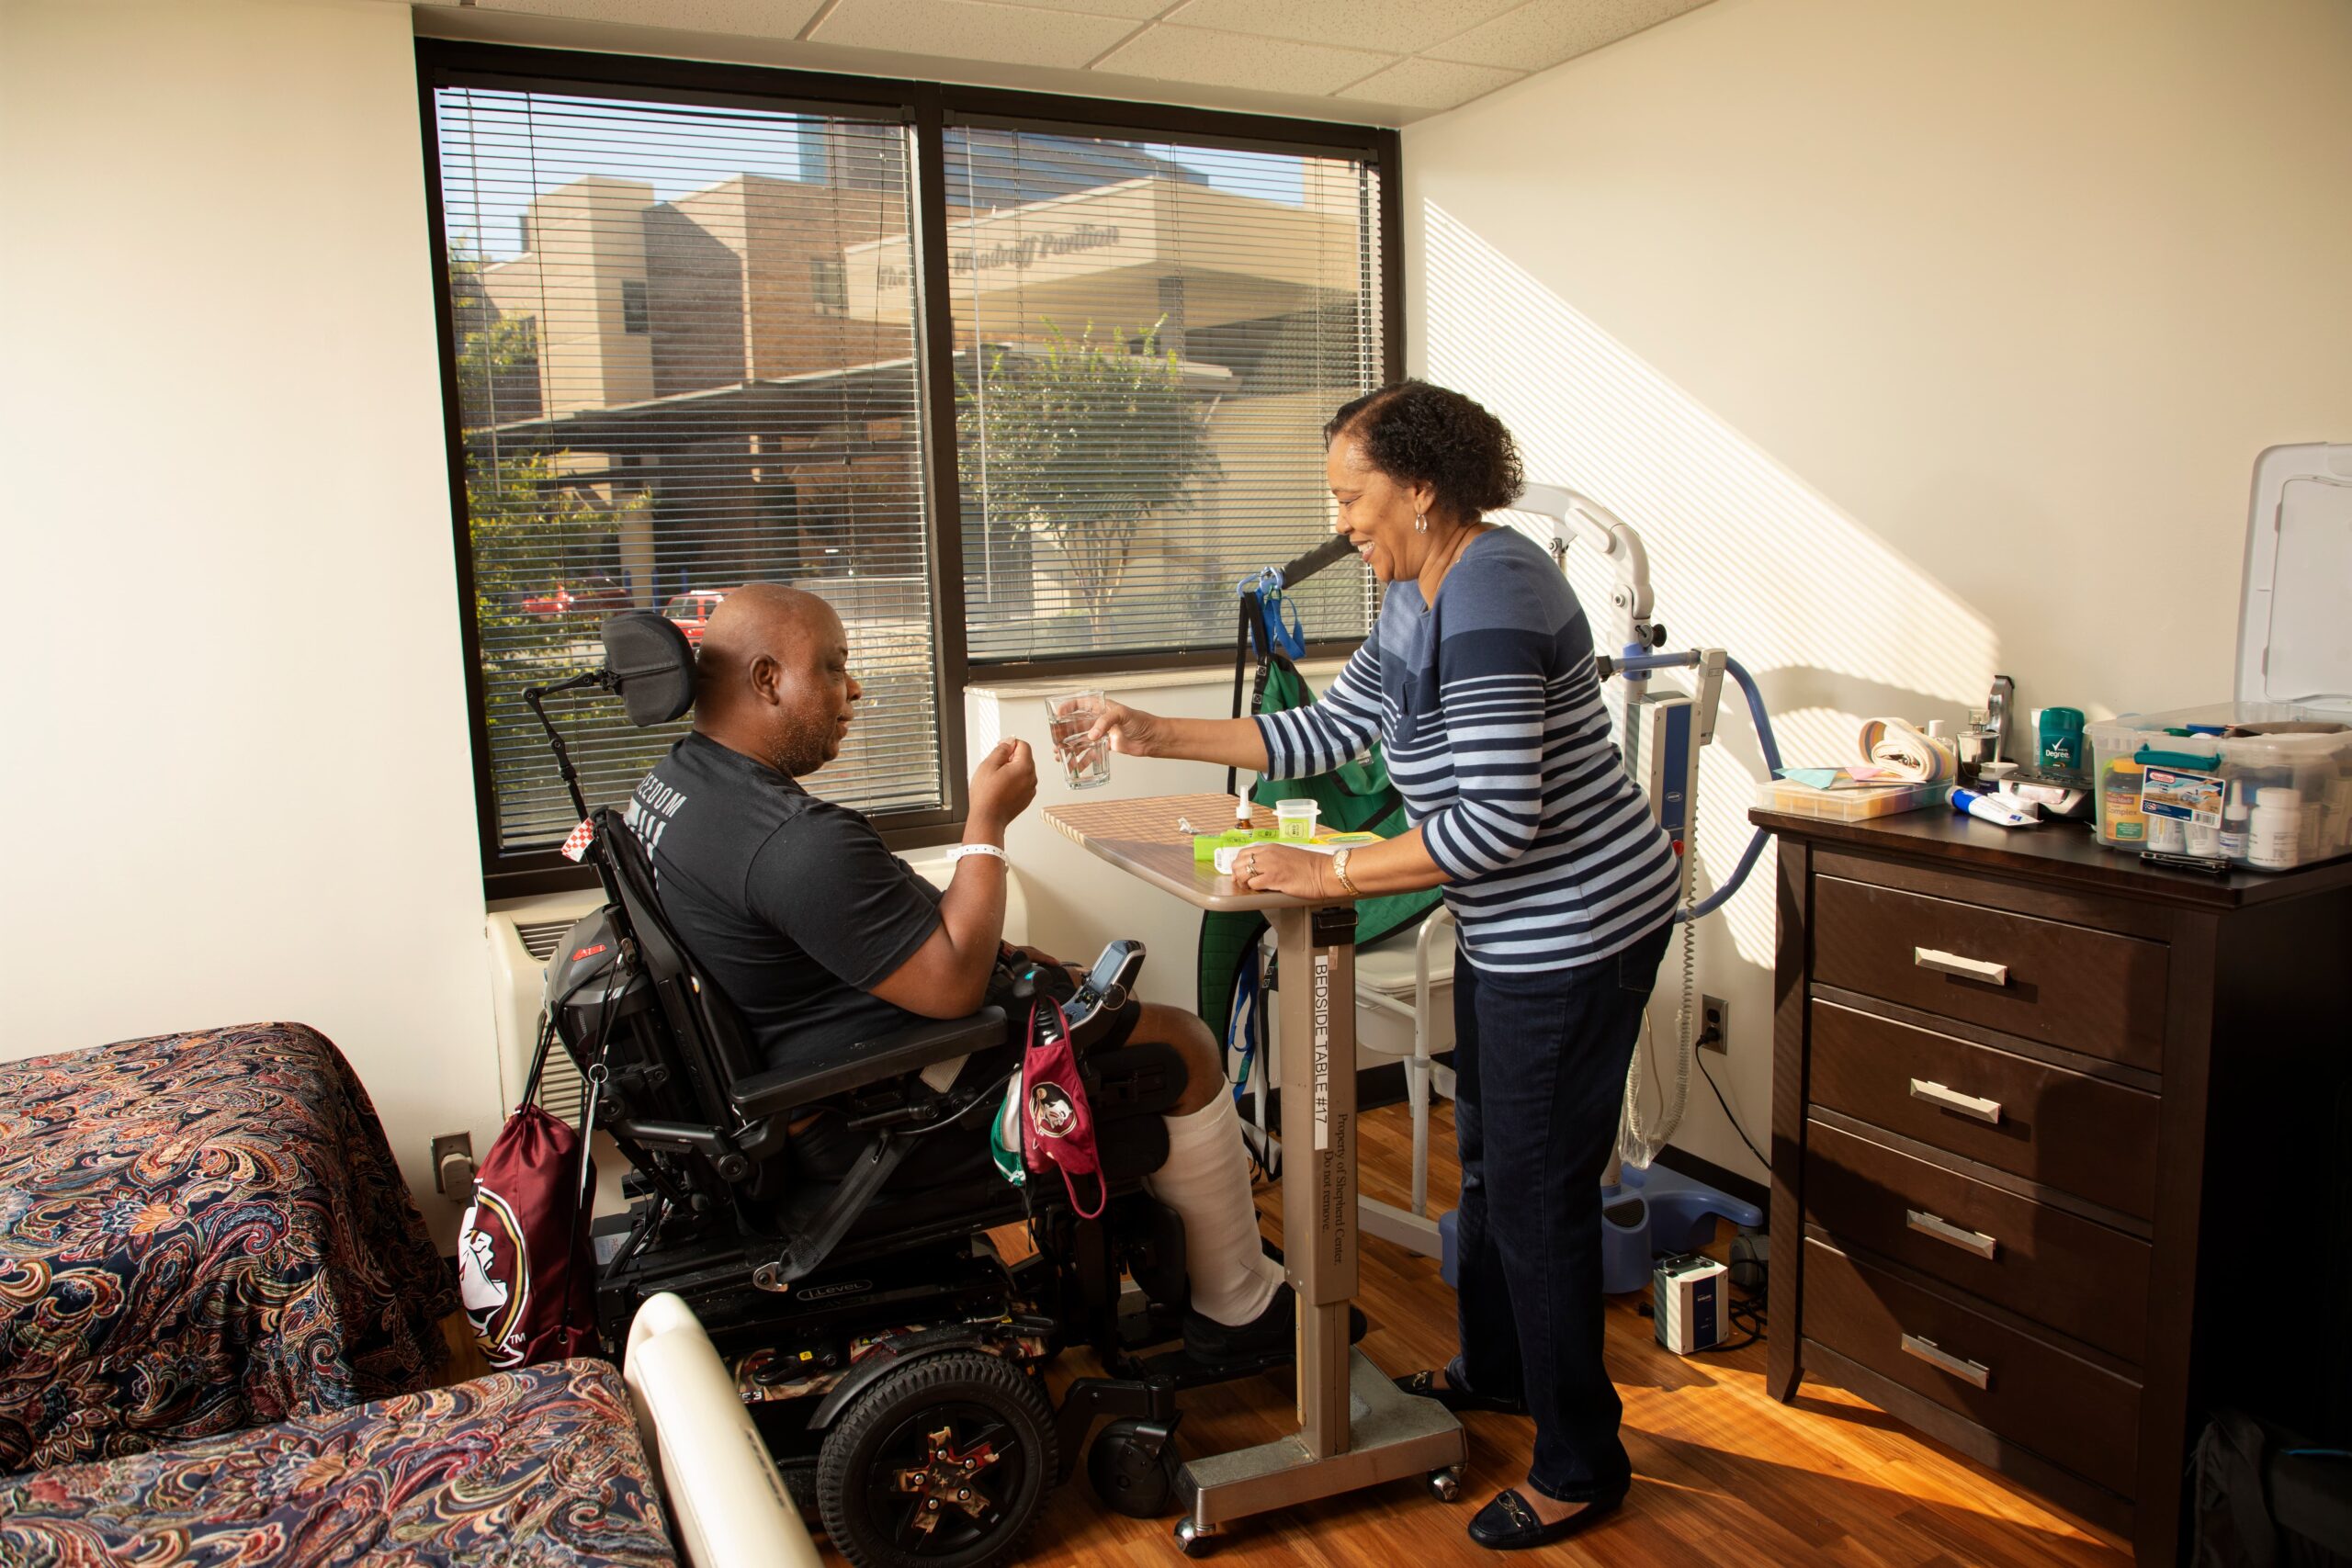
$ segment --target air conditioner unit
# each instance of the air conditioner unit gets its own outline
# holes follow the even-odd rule
[[[562,937],[577,920],[599,908],[604,900],[600,890],[594,888],[501,902],[491,907],[486,926],[491,950],[502,1101],[510,1109],[518,1103],[527,1081],[537,1040],[546,964]],[[551,1051],[536,1099],[540,1107],[577,1126],[581,1121],[583,1080],[567,1053],[559,1047]]]

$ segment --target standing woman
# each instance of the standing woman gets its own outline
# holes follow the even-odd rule
[[[1618,1433],[1622,1406],[1603,1364],[1600,1193],[1644,1008],[1667,944],[1678,883],[1671,847],[1630,781],[1609,732],[1588,623],[1555,561],[1524,536],[1481,520],[1517,498],[1523,478],[1513,437],[1489,412],[1460,393],[1409,379],[1345,405],[1326,426],[1328,481],[1338,504],[1336,524],[1387,588],[1376,626],[1322,699],[1304,708],[1231,720],[1174,720],[1110,703],[1093,732],[1127,754],[1194,759],[1291,778],[1330,771],[1379,739],[1414,827],[1396,839],[1332,856],[1263,844],[1244,852],[1235,875],[1247,887],[1328,900],[1442,886],[1459,926],[1455,984],[1460,1354],[1447,1365],[1398,1382],[1454,1409],[1532,1414],[1537,1436],[1526,1483],[1498,1495],[1469,1524],[1471,1539],[1498,1550],[1544,1545],[1583,1528],[1622,1502],[1632,1475]]]

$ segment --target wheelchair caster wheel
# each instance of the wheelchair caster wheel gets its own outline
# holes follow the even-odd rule
[[[1179,1521],[1174,1530],[1174,1538],[1181,1551],[1188,1558],[1199,1559],[1207,1556],[1216,1547],[1214,1532],[1201,1529],[1193,1518],[1188,1517]]]
[[[1430,1493],[1438,1501],[1450,1504],[1458,1501],[1461,1495],[1463,1474],[1459,1467],[1447,1467],[1430,1472],[1425,1481]]]
[[[1166,1515],[1176,1488],[1177,1461],[1168,1427],[1130,1418],[1115,1421],[1105,1427],[1089,1451],[1087,1463],[1090,1481],[1098,1496],[1112,1509],[1132,1517],[1149,1518]]]

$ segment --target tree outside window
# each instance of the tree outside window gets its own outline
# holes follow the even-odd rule
[[[1207,427],[1211,407],[1187,392],[1179,357],[1159,344],[1160,321],[1132,334],[1114,332],[1098,339],[1091,322],[1074,339],[1051,323],[1044,344],[987,346],[979,378],[958,379],[959,437],[980,459],[966,469],[981,477],[966,491],[971,519],[1050,550],[1088,624],[1092,646],[1105,645],[1136,547],[1147,528],[1175,516],[1195,482],[1218,473]]]

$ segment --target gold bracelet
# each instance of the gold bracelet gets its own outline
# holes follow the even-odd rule
[[[1334,874],[1343,889],[1353,898],[1361,898],[1363,895],[1348,876],[1347,864],[1351,850],[1342,849],[1331,857],[1331,864]]]

